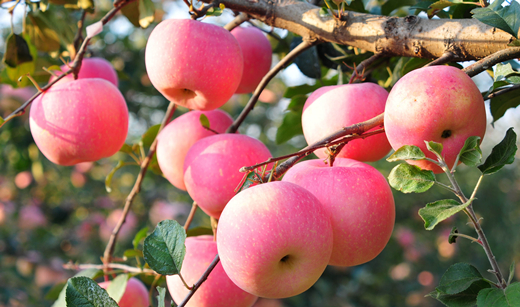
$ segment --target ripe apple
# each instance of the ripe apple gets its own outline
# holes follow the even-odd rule
[[[396,83],[390,93],[387,101],[384,118],[386,134],[390,143],[395,150],[405,145],[414,145],[419,147],[428,157],[436,160],[435,155],[427,150],[425,141],[434,141],[443,145],[442,153],[450,169],[455,162],[456,158],[466,139],[471,136],[479,136],[483,139],[486,129],[486,114],[484,102],[481,94],[474,82],[462,71],[452,66],[433,66],[417,69],[407,74]],[[424,160],[420,161],[407,161],[411,164],[416,165],[423,169],[432,170],[436,173],[441,173],[442,169],[433,163]]]
[[[383,112],[388,93],[379,85],[372,83],[362,83],[358,84],[350,84],[320,88],[308,98],[304,106],[302,117],[302,126],[305,138],[308,144],[314,143],[335,132],[343,127],[352,125],[369,119]],[[359,139],[349,142],[336,157],[349,158],[361,161],[376,161],[382,158],[390,151],[391,147],[384,133],[364,139]],[[314,152],[320,158],[324,160],[327,156],[326,149],[319,149]]]
[[[328,264],[332,250],[333,236],[330,218],[317,198],[304,188],[289,182],[271,182],[251,187],[239,193],[231,199],[220,216],[217,232],[217,245],[223,268],[234,283],[247,292],[266,298],[282,298],[297,295],[309,289],[319,278]]]
[[[295,165],[285,174],[283,181],[295,183],[313,193],[323,205],[331,219],[334,241],[332,254],[329,264],[343,266],[353,266],[367,262],[375,258],[385,247],[391,236],[395,219],[395,205],[391,190],[384,176],[371,166],[355,160],[337,157],[332,168],[319,159],[303,161]]]
[[[196,142],[187,153],[184,165],[184,181],[188,192],[192,199],[197,202],[201,209],[209,215],[218,219],[227,202],[235,195],[235,190],[242,180],[245,174],[240,172],[239,169],[244,166],[249,166],[266,160],[272,157],[266,146],[261,142],[255,139],[245,135],[235,134],[219,134],[204,138]]]
[[[126,103],[122,95],[114,85],[103,79],[97,78],[93,79],[80,79],[73,81],[54,85],[37,98],[32,104],[30,111],[30,127],[32,135],[40,151],[51,161],[59,165],[70,166],[81,162],[94,161],[111,156],[117,152],[124,143],[128,130],[128,111]]]
[[[145,58],[146,69],[151,82],[157,90],[163,94],[167,99],[190,109],[201,110],[213,110],[223,105],[235,92],[242,78],[243,64],[242,52],[238,43],[230,32],[218,26],[189,19],[169,19],[161,22],[153,30],[146,45]]]
[[[212,111],[191,111],[180,116],[168,124],[158,135],[157,154],[157,159],[160,167],[165,177],[177,188],[185,191],[186,187],[184,183],[183,167],[185,158],[188,151],[194,143],[203,138],[214,135],[215,133],[203,127],[199,120],[202,113],[208,118],[210,124],[210,128],[220,133],[224,133],[228,127],[232,124],[233,120],[226,112],[217,109]]]
[[[225,272],[220,261],[210,274],[207,279],[195,293],[186,306],[199,307],[251,307],[257,299],[257,297],[242,290],[231,281]],[[206,236],[188,237],[185,242],[186,248],[186,253],[181,270],[181,274],[189,286],[194,285],[204,273],[217,254],[217,245],[212,236],[204,235]],[[167,283],[170,294],[176,303],[180,304],[189,292],[180,279],[178,275],[166,276]]]
[[[130,278],[127,283],[125,291],[118,304],[121,307],[149,307],[150,305],[148,291],[146,287],[141,281],[136,278]],[[111,281],[98,283],[100,284],[98,285],[104,289],[107,289],[111,282]]]
[[[272,50],[270,42],[265,36],[262,31],[255,27],[237,27],[230,32],[237,40],[241,48],[244,61],[244,65],[242,79],[236,92],[237,94],[250,93],[254,91],[266,73],[270,70],[272,58]]]
[[[110,62],[103,58],[94,57],[92,58],[84,58],[78,75],[78,79],[91,78],[99,78],[107,80],[113,84],[118,88],[118,77],[116,71]],[[69,74],[56,83],[58,84],[73,81],[74,79],[73,74]],[[66,65],[63,65],[60,67],[63,72],[65,72],[70,68]],[[57,77],[51,76],[49,83],[53,81]],[[56,75],[60,75],[59,71]]]

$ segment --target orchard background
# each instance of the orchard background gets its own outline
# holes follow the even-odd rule
[[[113,174],[109,184],[111,192],[107,192],[106,179],[119,161],[132,161],[124,152],[96,162],[64,167],[53,164],[40,153],[31,137],[27,114],[6,122],[0,132],[0,306],[51,306],[68,279],[78,271],[64,268],[68,264],[99,264],[112,229],[139,173],[139,166],[125,166]],[[365,28],[349,28],[357,38],[352,40],[347,31],[328,31],[312,22],[288,23],[307,7],[317,4],[322,18],[339,29],[348,29],[347,21],[336,21],[324,3],[289,1],[219,1],[225,8],[222,13],[216,4],[212,14],[203,21],[225,26],[240,11],[251,14],[251,22],[269,33],[271,25],[278,26],[269,37],[273,48],[273,66],[303,40],[312,43],[320,39],[342,44],[321,43],[301,54],[268,84],[257,104],[240,127],[239,132],[257,138],[267,145],[274,157],[290,154],[306,146],[299,122],[301,109],[287,110],[289,104],[322,85],[348,83],[353,69],[377,52],[384,51],[384,56],[367,69],[366,81],[375,82],[389,90],[402,75],[450,51],[445,57],[452,65],[469,66],[467,60],[480,59],[506,49],[509,53],[489,64],[474,79],[484,96],[494,85],[506,87],[517,84],[519,47],[507,46],[518,32],[520,5],[515,2],[508,7],[507,34],[501,21],[493,20],[502,38],[491,38],[482,32],[462,37],[475,46],[461,49],[457,39],[446,37],[456,22],[426,31],[420,51],[410,54],[402,40],[409,35],[404,18],[394,20],[395,38],[373,42],[367,21]],[[426,231],[417,211],[430,201],[453,197],[449,191],[435,187],[423,194],[403,194],[394,190],[396,209],[396,222],[392,238],[382,253],[371,262],[351,268],[328,267],[318,282],[303,294],[279,301],[277,306],[442,306],[438,301],[424,296],[433,291],[449,266],[458,262],[471,263],[490,280],[488,260],[479,246],[461,238],[454,245],[447,242],[453,225],[465,233],[472,233],[466,217],[460,214],[441,223],[432,231]],[[168,102],[151,84],[145,71],[144,50],[148,36],[157,22],[169,18],[190,18],[189,9],[183,1],[161,1],[137,0],[123,8],[124,15],[119,12],[89,44],[87,55],[108,59],[118,72],[120,89],[128,105],[131,116],[126,144],[142,143],[147,151],[155,137],[154,133],[165,115]],[[26,3],[2,0],[0,14],[0,52],[6,53],[9,33],[24,33],[33,59],[18,66],[19,77],[28,73],[43,87],[51,75],[42,69],[62,64],[60,57],[67,58],[73,53],[78,21],[84,18],[85,26],[99,21],[114,5],[109,1],[46,1]],[[516,160],[498,173],[485,178],[477,195],[476,209],[501,270],[506,273],[514,260],[515,282],[520,274],[520,169]],[[190,211],[191,200],[188,194],[175,188],[161,175],[153,161],[116,243],[114,257],[122,258],[126,251],[133,249],[132,240],[138,231],[147,227],[149,234],[160,220],[167,218],[184,223]],[[462,4],[458,1],[441,1],[443,9],[432,9],[433,1],[396,0],[382,1],[356,1],[347,1],[346,10],[386,16],[404,17],[409,15],[442,20],[466,18],[462,23],[466,27],[476,24],[491,29],[472,18],[470,11],[482,3]],[[488,128],[481,147],[485,159],[510,127],[520,128],[518,89],[494,98],[494,108],[488,108]],[[3,61],[0,65],[0,116],[5,119],[36,92],[29,79],[10,76]],[[463,190],[470,193],[480,174],[477,169],[461,165],[457,171],[457,178]],[[222,108],[236,119],[252,95],[234,95]],[[211,230],[209,217],[198,209],[191,228]],[[494,65],[507,60],[514,70],[499,80]],[[386,176],[396,164],[382,160],[371,164]],[[165,286],[164,277],[154,281],[154,276],[140,274],[146,285]],[[133,256],[123,263],[132,266],[138,265]],[[174,118],[188,110],[177,108]],[[29,88],[12,92],[9,86]],[[347,46],[347,42],[370,51]],[[13,19],[8,12],[14,7]]]

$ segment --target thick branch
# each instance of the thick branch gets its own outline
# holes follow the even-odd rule
[[[506,48],[513,36],[505,32],[484,24],[474,19],[423,19],[413,16],[401,18],[358,13],[354,12],[346,12],[341,21],[337,21],[331,16],[320,16],[318,7],[304,1],[286,0],[221,0],[223,4],[228,8],[246,13],[252,17],[274,27],[283,28],[302,36],[356,47],[376,53],[384,53],[390,56],[402,56],[426,58],[438,58],[447,52],[451,52],[454,56],[455,61],[462,61],[482,58]],[[202,0],[209,4],[213,0]]]

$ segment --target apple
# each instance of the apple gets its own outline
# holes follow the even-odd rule
[[[319,278],[328,264],[332,251],[333,235],[330,219],[319,200],[311,193],[298,185],[288,182],[271,182],[251,187],[239,193],[229,201],[220,218],[217,230],[217,243],[218,251],[224,269],[232,281],[244,290],[260,297],[273,298],[282,298],[297,295],[309,289]]]
[[[103,58],[94,57],[92,58],[84,58],[82,61],[80,70],[78,74],[78,79],[89,78],[99,78],[107,80],[113,84],[118,88],[118,77],[116,71],[110,62]],[[73,74],[69,74],[56,83],[57,84],[69,82],[74,80]],[[69,67],[67,65],[63,65],[60,67],[63,72],[69,71]],[[49,83],[53,81],[57,77],[51,76]],[[62,74],[58,72],[57,75]]]
[[[256,296],[246,292],[241,289],[232,282],[225,272],[220,261],[210,274],[207,279],[195,293],[186,306],[199,307],[249,307],[253,305],[257,299]],[[212,236],[207,235],[195,237],[188,237],[185,242],[186,248],[186,253],[181,270],[181,274],[188,285],[192,286],[197,282],[204,273],[217,254],[217,245]],[[183,301],[189,292],[180,279],[178,275],[171,275],[166,277],[169,292],[175,302],[179,304]]]
[[[158,24],[151,33],[146,46],[145,57],[146,70],[152,85],[169,100],[190,109],[201,110],[212,110],[218,108],[228,101],[235,92],[241,80],[244,63],[242,53],[239,44],[230,32],[218,26],[189,19],[168,19]]]
[[[125,291],[123,295],[118,303],[118,306],[123,307],[149,307],[150,305],[148,291],[146,287],[141,281],[136,278],[132,278],[128,279]],[[107,289],[111,282],[111,281],[100,282],[98,285],[104,289]]]
[[[183,167],[185,158],[188,151],[194,143],[203,138],[214,135],[215,133],[203,127],[200,121],[200,116],[203,114],[208,118],[211,129],[222,134],[232,124],[233,120],[226,112],[219,109],[210,111],[194,111],[188,112],[178,117],[169,123],[158,135],[157,154],[157,159],[160,167],[164,175],[170,183],[179,189],[186,191],[186,187],[184,183]]]
[[[73,165],[81,162],[94,161],[111,156],[117,152],[124,143],[128,130],[128,111],[126,103],[122,95],[114,85],[103,79],[93,78],[95,79],[81,79],[52,86],[34,101],[30,110],[30,129],[36,144],[42,153],[51,161],[56,164],[67,166]]]
[[[486,130],[486,116],[485,105],[481,93],[470,77],[457,68],[449,66],[433,66],[422,68],[412,71],[404,76],[395,84],[390,93],[387,101],[384,118],[384,123],[386,134],[391,145],[396,150],[405,145],[414,145],[419,147],[428,157],[436,160],[436,156],[426,148],[425,141],[434,141],[443,145],[442,154],[447,164],[451,169],[455,162],[456,158],[466,139],[471,136],[478,136],[483,138]],[[439,173],[443,172],[441,168],[431,162],[422,159],[421,161],[407,161],[421,168]]]
[[[334,240],[333,249],[329,264],[341,266],[353,266],[368,262],[376,257],[385,247],[391,236],[395,220],[395,206],[392,192],[384,176],[372,166],[355,160],[343,158],[336,158],[332,168],[319,159],[303,161],[295,165],[285,174],[283,181],[297,184],[311,192],[323,205],[331,219]]]
[[[250,93],[254,91],[264,76],[270,70],[272,59],[272,50],[270,42],[265,36],[262,31],[255,27],[237,27],[230,32],[238,42],[242,51],[244,61],[244,65],[242,79],[236,91],[237,94]]]
[[[302,126],[304,135],[308,144],[312,144],[337,131],[343,127],[352,125],[372,118],[382,113],[384,110],[388,92],[378,85],[373,83],[362,83],[358,84],[350,84],[320,88],[307,99],[302,114]],[[336,157],[349,158],[361,161],[376,161],[382,158],[390,151],[391,147],[384,133],[364,139],[359,139],[349,142]],[[321,159],[327,158],[327,149],[320,149],[313,152]]]
[[[257,163],[265,161],[272,157],[266,146],[261,142],[249,136],[237,134],[219,134],[204,138],[196,142],[187,153],[184,164],[184,180],[188,193],[204,212],[213,217],[218,219],[227,202],[235,195],[235,190],[242,180],[245,174],[239,171],[241,167],[253,165]]]

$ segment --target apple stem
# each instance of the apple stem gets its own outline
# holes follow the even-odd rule
[[[462,237],[467,239],[480,245],[482,245],[482,242],[476,238],[472,237],[471,236],[459,233],[455,233],[451,234],[453,236]]]
[[[188,290],[192,290],[193,289],[193,285],[192,287],[188,286],[188,285],[182,276],[180,272],[179,272],[178,276],[179,276],[181,280],[184,285]]]
[[[244,22],[248,21],[250,18],[250,16],[246,14],[241,12],[230,22],[224,26],[225,29],[229,31],[230,31],[237,27]]]
[[[193,202],[192,205],[192,207],[185,223],[184,227],[185,231],[187,231],[193,219],[198,207],[198,204],[195,202]]]
[[[191,289],[187,296],[185,298],[178,306],[179,307],[184,307],[191,298],[195,293],[197,290],[208,277],[209,275],[219,262],[220,260],[219,255],[217,254],[212,262],[201,277],[197,282]]]
[[[442,65],[456,60],[456,58],[454,54],[452,52],[446,51],[446,52],[441,55],[443,56],[441,56],[429,63],[423,66],[426,67],[431,66]]]
[[[375,54],[359,63],[355,68],[352,73],[351,77],[349,81],[349,84],[353,83],[358,80],[364,80],[365,78],[364,74],[367,67],[371,65],[377,60],[383,57],[384,57],[384,53],[375,53]]]

